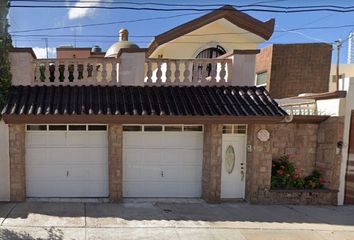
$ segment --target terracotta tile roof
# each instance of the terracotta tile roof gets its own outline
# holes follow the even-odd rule
[[[12,86],[10,92],[7,102],[1,114],[16,115],[70,115],[77,114],[100,115],[153,115],[157,116],[161,115],[174,116],[282,116],[287,115],[269,95],[265,88],[261,87],[244,87],[188,86],[162,86],[158,87],[116,86]]]

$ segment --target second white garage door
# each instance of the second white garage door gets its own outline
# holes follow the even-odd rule
[[[127,126],[123,134],[123,197],[201,197],[201,192],[202,167],[203,149],[203,139],[202,126]]]

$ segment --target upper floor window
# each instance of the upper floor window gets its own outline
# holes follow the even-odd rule
[[[256,73],[256,86],[266,86],[267,83],[268,73],[267,71],[263,71],[263,72]]]
[[[226,53],[226,51],[220,46],[218,45],[215,47],[208,48],[200,52],[196,57],[198,59],[205,59],[216,58]],[[215,64],[210,64],[212,63],[208,64],[205,66],[203,70],[203,65],[201,64],[197,64],[198,72],[199,79],[202,75],[203,77],[203,72],[206,73],[206,76],[211,76],[211,73],[214,68],[214,71],[217,67],[217,65]],[[196,66],[193,66],[193,70],[194,68]]]
[[[218,45],[215,47],[208,48],[206,49],[201,51],[196,57],[197,58],[216,58],[226,53],[226,52],[222,46]]]

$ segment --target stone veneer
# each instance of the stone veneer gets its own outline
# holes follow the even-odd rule
[[[320,123],[318,131],[318,144],[317,148],[316,169],[320,171],[323,175],[326,182],[325,184],[326,188],[338,190],[339,188],[340,169],[341,161],[341,149],[337,147],[337,143],[343,140],[344,126],[344,117],[332,117],[321,123]]]
[[[221,181],[222,150],[222,133],[223,125],[219,124],[205,124],[204,127],[204,134],[203,159],[202,182],[202,196],[204,200],[210,203],[216,203],[220,201]]]
[[[16,202],[25,201],[26,197],[26,187],[25,164],[25,125],[21,124],[9,124],[9,145],[10,167],[10,200]]]
[[[250,202],[255,203],[277,203],[300,204],[336,204],[339,181],[341,152],[337,147],[337,142],[342,140],[343,132],[343,118],[337,117],[332,117],[319,124],[290,123],[270,124],[251,124],[248,128],[248,144],[253,146],[252,152],[247,153],[246,199]],[[312,173],[313,170],[319,170],[323,175],[326,182],[325,185],[328,190],[270,190],[272,161],[285,154],[289,155],[290,161],[292,161],[298,169],[303,169],[302,175],[306,176]],[[257,138],[257,134],[260,129],[267,129],[271,134],[270,140],[266,142],[262,142]]]
[[[122,162],[122,132],[122,125],[116,124],[110,124],[108,127],[108,150],[109,184],[109,198],[111,202],[119,202],[122,198],[122,169],[123,171]]]

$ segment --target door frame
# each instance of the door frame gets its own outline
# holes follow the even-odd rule
[[[220,185],[221,183],[220,190],[220,196],[223,196],[222,195],[222,177],[223,173],[224,153],[224,148],[223,150],[224,143],[224,139],[230,137],[242,137],[244,140],[243,152],[244,156],[244,161],[243,168],[244,174],[242,187],[243,189],[243,196],[240,198],[223,198],[221,197],[221,199],[245,199],[246,191],[247,170],[247,135],[248,125],[244,124],[227,124],[223,126],[222,143],[222,149],[221,174],[220,179],[221,177]],[[236,160],[235,163],[236,165]]]

